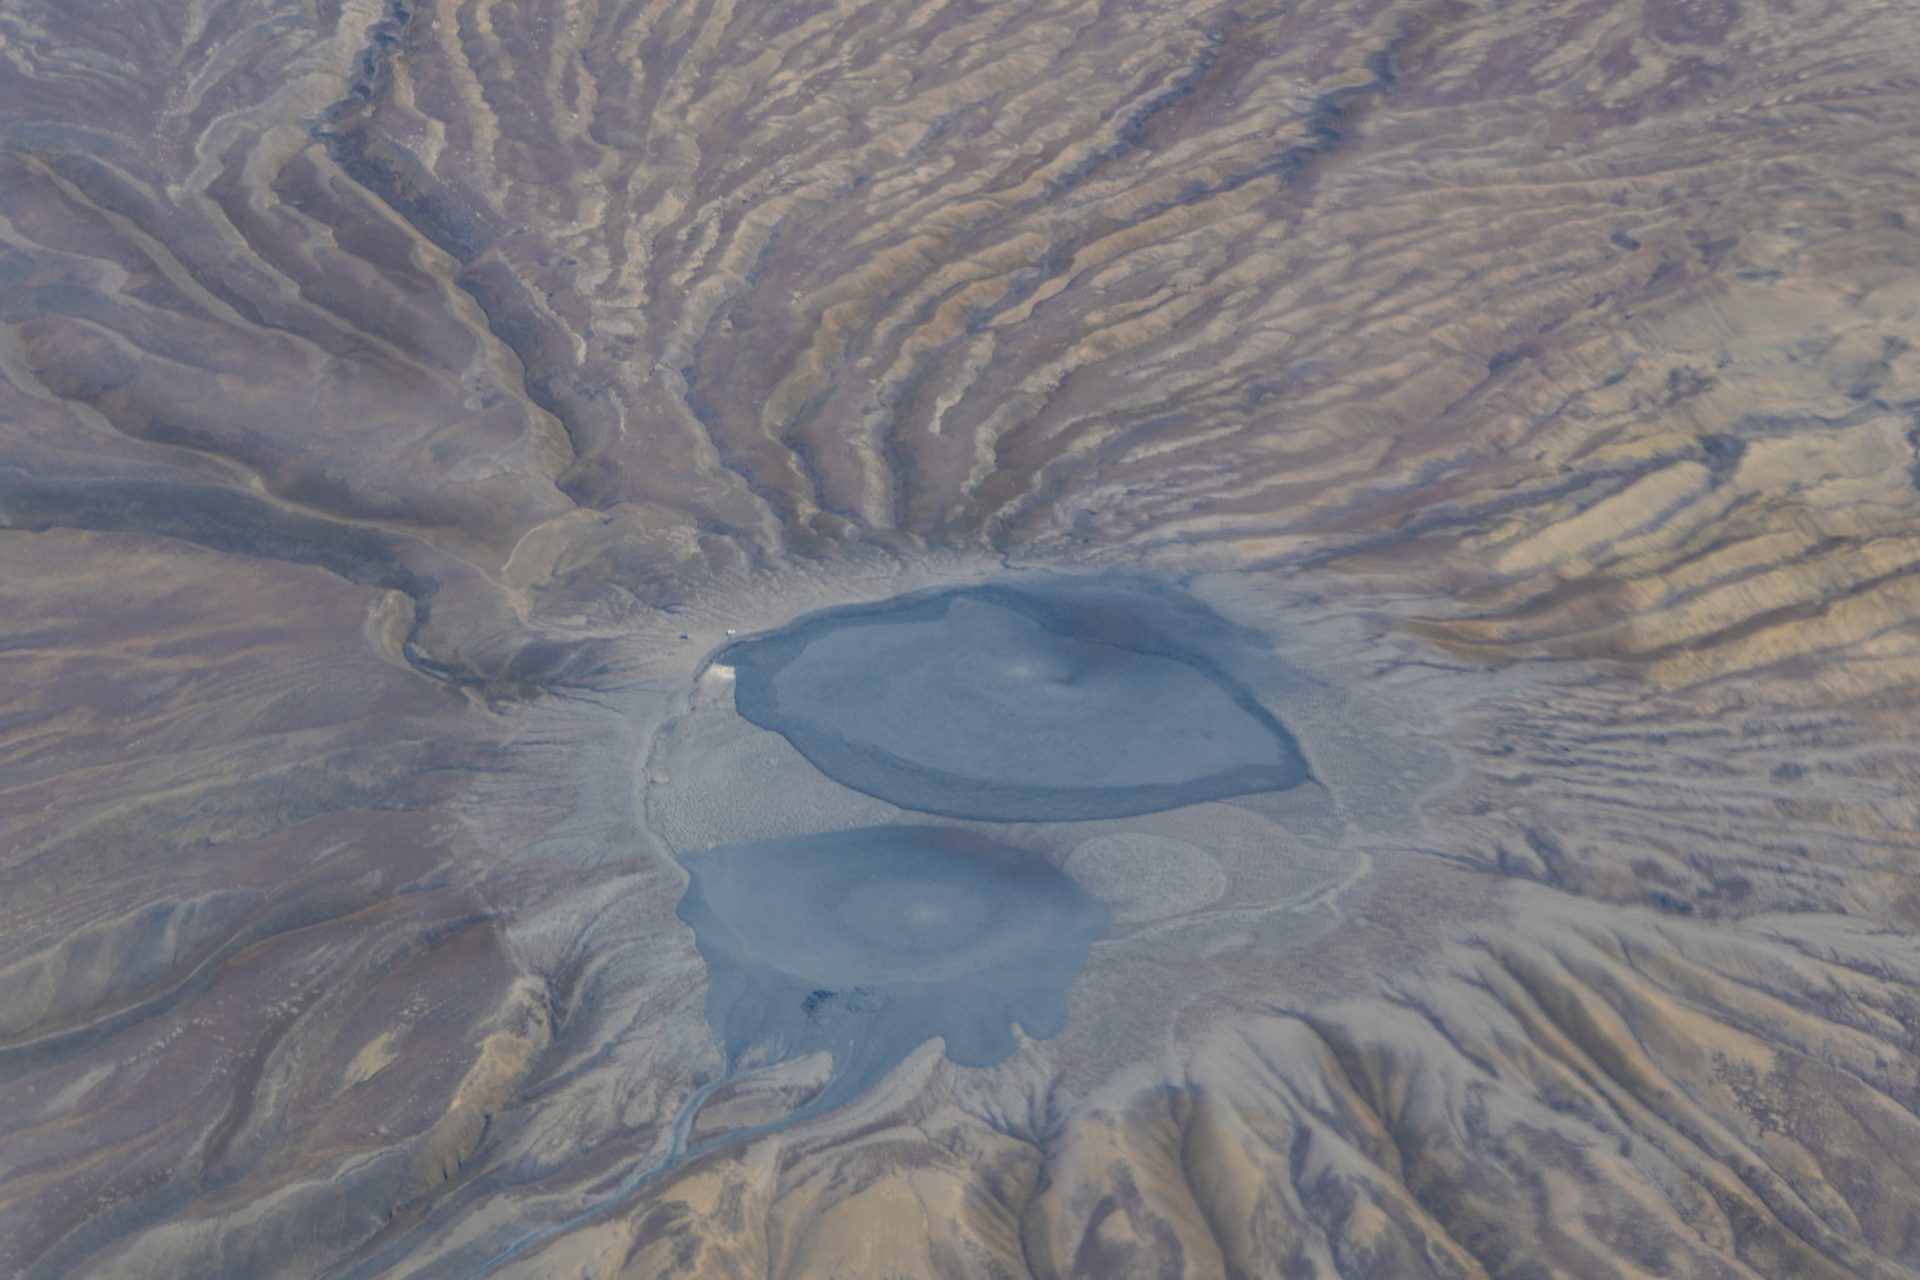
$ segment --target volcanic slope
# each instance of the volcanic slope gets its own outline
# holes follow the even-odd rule
[[[1920,1276],[1920,847],[1920,523],[1917,519],[1920,33],[1908,4],[1780,0],[874,3],[611,0],[13,0],[0,26],[0,1019],[0,1274],[48,1276],[1490,1276]],[[737,714],[715,654],[809,614],[1052,572],[1174,581],[1269,649],[1277,679],[1250,692],[1295,738],[1317,784],[1143,813],[996,825],[992,837],[1103,898],[1110,926],[1067,991],[1066,1022],[960,1065],[929,1040],[846,1105],[783,1127],[834,1077],[816,1054],[725,1076],[694,932],[675,914],[703,849],[934,820],[844,787]]]

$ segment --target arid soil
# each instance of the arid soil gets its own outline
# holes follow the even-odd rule
[[[1005,0],[6,0],[0,19],[0,1276],[1126,1280],[1920,1276],[1920,15],[1903,0]],[[1192,595],[1265,657],[1234,678],[1299,743],[1310,785],[1069,821],[938,821],[837,782],[735,710],[726,647],[824,610],[1051,574],[1128,576]],[[931,821],[963,826],[1100,900],[1109,923],[1066,993],[1065,1024],[1023,1028],[1006,1057],[904,1048],[845,1102],[828,1092],[877,995],[809,988],[797,1043],[741,1054],[715,1039],[684,865],[713,848]]]

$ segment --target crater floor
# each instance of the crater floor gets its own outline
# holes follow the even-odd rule
[[[0,0],[0,1275],[28,1280],[1271,1280],[1920,1280],[1920,147],[1920,29],[1911,0],[927,0]]]
[[[683,856],[692,878],[679,914],[691,925],[707,970],[709,1016],[731,1064],[758,1050],[777,1061],[825,1051],[835,1059],[835,1076],[810,1110],[856,1097],[924,1043],[939,1036],[952,1062],[983,1067],[1003,1060],[1015,1050],[1014,1028],[1038,1040],[1056,1035],[1067,1022],[1067,989],[1086,962],[1088,947],[1104,930],[1107,912],[1067,876],[1028,853],[959,831],[928,827],[894,826],[788,838]]]
[[[814,765],[842,784],[909,810],[981,821],[1053,821],[1123,816],[1298,785],[1311,776],[1294,738],[1274,716],[1206,655],[1237,640],[1226,623],[1203,607],[1163,591],[1104,591],[1063,577],[1046,588],[973,587],[818,615],[780,632],[730,647],[722,654],[737,676],[735,702],[742,716],[785,737]]]

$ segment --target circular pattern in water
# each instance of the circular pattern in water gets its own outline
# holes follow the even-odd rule
[[[944,1037],[949,1058],[964,1065],[990,1065],[1013,1052],[1015,1024],[1032,1038],[1047,1038],[1065,1026],[1067,991],[1107,923],[1107,912],[1064,874],[1031,856],[969,833],[934,827],[881,827],[718,848],[683,858],[691,879],[678,913],[692,928],[709,973],[708,1017],[730,1063],[763,1046],[782,1059],[825,1050],[835,1057],[835,1079],[814,1107],[845,1099],[866,1088],[928,1039]]]
[[[1115,924],[1131,924],[1177,916],[1208,906],[1227,891],[1227,874],[1212,854],[1188,841],[1134,832],[1098,835],[1077,846],[1065,861],[1065,870],[1081,885],[1108,905]]]
[[[1046,595],[1004,587],[965,588],[818,615],[779,633],[731,646],[724,657],[736,672],[735,705],[743,718],[782,735],[825,775],[904,809],[984,821],[1051,821],[1130,816],[1228,796],[1295,787],[1310,775],[1289,731],[1207,655],[1232,640],[1231,627],[1193,601],[1145,590],[1096,592],[1065,585]]]

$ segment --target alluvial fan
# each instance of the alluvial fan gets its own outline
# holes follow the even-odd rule
[[[0,7],[0,1161],[0,1275],[31,1277],[1161,1277],[1920,1277],[1920,238],[1920,24],[1904,3],[1761,0],[1134,0],[795,0],[10,0]]]

